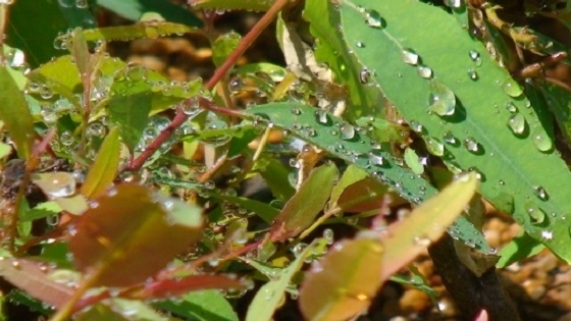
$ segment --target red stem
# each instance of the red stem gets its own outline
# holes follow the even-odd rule
[[[287,5],[289,0],[277,0],[272,6],[248,33],[244,36],[235,50],[230,55],[220,67],[216,69],[214,74],[209,80],[205,87],[210,92],[228,71],[236,61],[250,46],[261,33],[274,19],[277,14]],[[167,128],[163,130],[155,140],[135,159],[131,163],[127,170],[135,171],[141,168],[145,162],[174,132],[178,128],[187,120],[188,116],[184,114],[179,107],[177,113],[172,121]],[[208,109],[216,112],[220,112],[228,114],[233,111],[210,104]],[[182,102],[182,105],[188,104],[194,97]],[[207,105],[201,98],[201,107]]]

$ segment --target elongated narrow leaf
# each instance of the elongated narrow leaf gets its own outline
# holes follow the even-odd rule
[[[193,275],[187,277],[170,280],[163,280],[145,284],[145,288],[139,291],[133,293],[128,297],[132,298],[145,300],[146,299],[163,299],[181,295],[188,292],[193,291],[213,289],[220,289],[224,290],[233,289],[237,290],[246,286],[239,280],[233,279],[225,276],[217,275]]]
[[[15,144],[20,158],[27,159],[31,156],[33,140],[35,134],[33,124],[33,119],[23,93],[19,89],[16,83],[12,77],[6,66],[0,66],[0,118],[4,123],[4,125],[9,134],[11,139]]]
[[[157,0],[124,0],[120,1],[110,0],[98,0],[97,4],[114,12],[121,16],[131,20],[139,20],[144,13],[149,12],[155,12],[160,14],[167,21],[200,27],[203,23],[187,9],[180,5],[176,5],[167,1]]]
[[[84,182],[81,188],[81,193],[88,198],[94,198],[102,195],[113,182],[118,171],[120,154],[120,146],[119,133],[117,128],[113,128],[105,139],[93,164],[90,169]]]
[[[530,104],[519,84],[512,80],[508,72],[497,65],[487,54],[484,45],[475,41],[456,22],[454,18],[441,9],[420,2],[392,0],[383,1],[345,0],[340,7],[343,28],[347,43],[371,74],[382,90],[405,118],[422,135],[438,142],[444,159],[451,167],[478,170],[482,177],[481,194],[502,210],[512,214],[531,236],[544,243],[562,259],[571,263],[569,220],[571,204],[568,200],[568,192],[571,188],[571,175],[565,163],[554,150],[553,140],[544,129],[534,108],[529,108]],[[431,28],[420,28],[409,21],[420,21]],[[385,23],[380,27],[375,23],[379,18]],[[477,73],[477,78],[471,75],[470,69]]]
[[[109,193],[95,200],[87,211],[70,228],[70,249],[79,270],[91,273],[96,277],[95,285],[116,286],[124,286],[143,281],[164,267],[171,260],[199,238],[202,226],[201,208],[159,195],[153,195],[145,187],[132,184],[122,184]]]
[[[282,270],[278,277],[272,279],[261,287],[256,294],[249,307],[246,317],[246,321],[270,321],[279,304],[284,298],[286,288],[297,271],[299,271],[304,263],[305,258],[309,255],[310,252],[314,247],[313,243],[305,248],[294,261],[286,268]]]
[[[275,125],[289,130],[295,135],[344,160],[361,168],[385,184],[392,187],[405,199],[417,204],[436,194],[437,190],[426,181],[401,165],[401,161],[395,158],[389,153],[379,149],[379,144],[359,132],[352,126],[332,115],[308,106],[289,103],[274,103],[246,109],[248,113],[260,116],[260,121],[266,117]],[[453,237],[488,254],[492,252],[482,235],[465,217],[460,216],[453,226],[449,228],[448,233]],[[344,130],[343,136],[340,129]]]
[[[312,268],[305,276],[301,289],[299,303],[301,311],[307,320],[318,321],[339,321],[348,320],[366,309],[382,284],[381,274],[382,254],[383,248],[378,240],[362,238],[336,243],[322,260],[313,264]]]
[[[6,280],[27,293],[31,296],[55,307],[60,307],[66,303],[73,294],[75,290],[67,285],[55,282],[49,278],[49,274],[55,269],[49,268],[47,264],[26,259],[19,259],[5,258],[0,261],[0,275]]]
[[[154,21],[152,22],[143,22],[131,25],[123,26],[105,27],[86,30],[84,32],[84,36],[87,41],[98,41],[102,40],[109,41],[115,41],[119,40],[124,41],[128,41],[137,38],[147,38],[154,39],[160,37],[171,35],[188,33],[192,32],[196,32],[197,29],[189,27],[185,25],[169,22],[162,22]]]
[[[272,230],[273,237],[278,239],[284,236],[291,237],[295,235],[311,225],[315,218],[323,208],[329,197],[334,182],[337,178],[338,170],[334,164],[327,164],[313,170],[294,196],[287,202],[282,210],[275,220]]]
[[[383,280],[387,279],[396,272],[425,250],[430,243],[440,238],[448,226],[453,223],[466,207],[476,191],[479,181],[475,173],[463,175],[444,189],[438,194],[420,205],[404,220],[390,226],[382,241],[384,250],[383,255]]]
[[[195,8],[212,9],[235,10],[261,11],[265,11],[269,9],[273,2],[272,0],[250,1],[244,1],[222,0],[189,0],[190,5]]]

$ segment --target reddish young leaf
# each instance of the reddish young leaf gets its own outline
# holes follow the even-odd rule
[[[331,250],[321,261],[314,263],[310,271],[306,274],[300,291],[299,302],[301,311],[307,320],[318,321],[340,321],[350,319],[367,308],[382,283],[381,274],[382,247],[379,240],[363,238],[347,241],[342,241],[333,245]]]
[[[374,210],[379,210],[383,204],[384,196],[387,191],[387,186],[382,184],[376,179],[368,177],[347,186],[337,201],[337,205],[345,211],[348,212],[364,212]]]
[[[33,297],[57,308],[65,304],[73,294],[75,290],[63,284],[55,282],[49,278],[49,273],[55,270],[50,268],[44,263],[27,259],[21,259],[5,258],[0,261],[0,275],[6,280]]]
[[[271,234],[273,239],[279,239],[284,236],[292,237],[312,224],[315,218],[324,207],[329,197],[334,182],[337,178],[338,174],[338,170],[334,164],[327,164],[314,169],[298,190],[285,205],[280,213],[276,218],[272,228]]]
[[[143,300],[152,299],[158,299],[167,298],[175,296],[179,296],[190,291],[194,291],[212,289],[239,289],[247,286],[242,281],[224,276],[216,275],[194,275],[178,279],[156,281],[151,283],[145,284],[143,289],[139,291],[136,291],[127,296],[132,299],[139,299]]]
[[[85,213],[75,223],[70,225],[69,232],[71,236],[70,249],[78,269],[89,274],[95,280],[91,281],[93,286],[126,286],[141,282],[153,275],[200,237],[203,222],[200,208],[177,200],[151,193],[147,188],[133,184],[122,184],[106,195],[96,199]]]

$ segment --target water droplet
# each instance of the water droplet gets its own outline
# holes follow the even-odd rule
[[[420,64],[417,68],[417,71],[419,75],[423,78],[429,79],[432,77],[433,73],[432,69],[429,68],[429,67],[421,65]]]
[[[474,69],[469,69],[468,72],[467,72],[470,79],[476,81],[474,80],[478,80],[479,77],[477,73]]]
[[[365,46],[365,44],[363,42],[359,41],[357,41],[355,45],[356,45],[356,47],[360,48],[364,48]]]
[[[71,146],[74,142],[75,140],[73,134],[69,131],[65,131],[60,135],[59,139],[60,143],[65,146]]]
[[[541,233],[541,237],[546,240],[552,240],[553,238],[553,233],[552,231],[542,230]]]
[[[410,121],[409,125],[412,130],[417,133],[422,133],[424,128],[423,127],[421,124],[413,120],[411,121]]]
[[[294,115],[301,115],[302,111],[298,108],[294,107],[292,108],[291,109],[291,113]]]
[[[188,99],[181,104],[181,108],[184,114],[190,117],[192,117],[200,113],[201,109],[200,107],[199,98],[195,96],[189,99]]]
[[[323,235],[328,245],[333,244],[334,240],[334,234],[333,230],[328,228],[323,231]]]
[[[503,82],[502,87],[503,91],[508,95],[515,98],[520,96],[524,93],[520,85],[514,80],[510,77]]]
[[[530,217],[533,224],[540,224],[544,222],[546,215],[542,210],[535,206],[531,204],[527,204],[526,209],[526,211]]]
[[[413,238],[414,245],[425,247],[430,245],[431,244],[431,240],[427,237],[423,236],[417,236]]]
[[[510,101],[505,104],[505,107],[509,112],[514,113],[518,112],[518,110],[516,106],[513,102]]]
[[[71,173],[63,172],[53,172],[51,173],[40,174],[39,179],[34,179],[35,183],[40,187],[49,198],[56,198],[67,197],[75,194],[76,188],[76,184],[75,177]]]
[[[431,137],[426,138],[426,144],[428,151],[432,154],[436,156],[443,156],[444,154],[444,145],[439,141],[438,140]]]
[[[471,60],[475,62],[479,60],[480,59],[480,55],[478,51],[474,50],[469,50],[468,54]]]
[[[453,114],[455,110],[456,103],[456,99],[454,93],[447,87],[441,83],[435,80],[432,80],[430,86],[431,92],[429,98],[429,110],[441,116],[449,116]]]
[[[370,162],[375,165],[382,166],[384,163],[384,157],[371,151],[367,154]]]
[[[363,84],[367,84],[369,83],[371,74],[370,73],[368,69],[364,68],[360,71],[360,83]]]
[[[45,99],[47,100],[52,98],[53,97],[53,93],[51,89],[47,86],[46,85],[42,85],[42,86],[40,89],[40,94],[41,98]]]
[[[539,199],[544,201],[548,200],[549,197],[547,191],[541,186],[537,186],[533,188],[535,189],[534,190],[535,194]]]
[[[456,138],[452,133],[452,132],[449,131],[445,133],[443,137],[443,141],[448,144],[452,145],[456,145],[458,144],[458,140]]]
[[[104,125],[100,122],[99,121],[95,121],[90,123],[89,123],[86,129],[86,132],[87,136],[95,138],[100,138],[104,137],[106,133],[106,129]]]
[[[464,145],[468,151],[472,152],[473,153],[479,153],[481,149],[481,148],[478,142],[473,139],[472,137],[469,137],[464,139]]]
[[[444,0],[444,4],[451,8],[460,8],[462,4],[462,0]]]
[[[342,124],[339,129],[341,134],[341,138],[345,140],[350,140],[354,138],[355,136],[355,129],[352,125],[345,123],[346,124]]]
[[[408,64],[413,65],[414,65],[418,64],[419,60],[419,55],[410,49],[403,49],[401,52],[401,56],[403,61]]]
[[[367,24],[371,27],[376,28],[383,28],[383,20],[381,16],[378,11],[370,9],[366,11],[365,20]]]
[[[513,133],[516,135],[520,135],[524,133],[526,126],[526,121],[524,116],[519,113],[516,113],[511,116],[508,122],[508,125]]]
[[[546,133],[541,130],[543,129],[540,129],[533,134],[533,140],[534,144],[539,151],[546,152],[552,149],[553,147],[553,143],[551,139]]]

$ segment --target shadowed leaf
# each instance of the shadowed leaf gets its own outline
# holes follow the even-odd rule
[[[206,290],[205,291],[201,291],[189,293],[176,300],[171,300],[158,303],[156,305],[161,308],[172,312],[184,317],[201,321],[238,321],[239,319],[236,313],[228,301],[220,291]]]
[[[348,212],[364,212],[374,210],[380,210],[383,203],[385,193],[387,192],[387,187],[375,179],[367,177],[348,186],[345,189],[336,204],[345,211]]]
[[[134,293],[129,296],[131,298],[146,300],[147,299],[162,299],[180,295],[192,291],[212,289],[239,289],[245,287],[244,283],[238,280],[219,275],[194,275],[178,279],[157,281],[145,284],[144,289],[141,290]]]
[[[200,237],[202,226],[201,208],[162,196],[153,194],[142,186],[131,184],[121,184],[113,191],[95,200],[90,207],[70,228],[70,249],[79,270],[90,273],[95,280],[94,285],[117,286],[126,286],[143,281],[165,267],[167,263]]]
[[[187,9],[180,5],[176,5],[167,1],[157,0],[124,0],[120,1],[112,0],[98,0],[97,4],[110,10],[125,18],[132,20],[139,20],[144,13],[149,12],[154,12],[158,13],[168,21],[200,27],[203,23]]]

